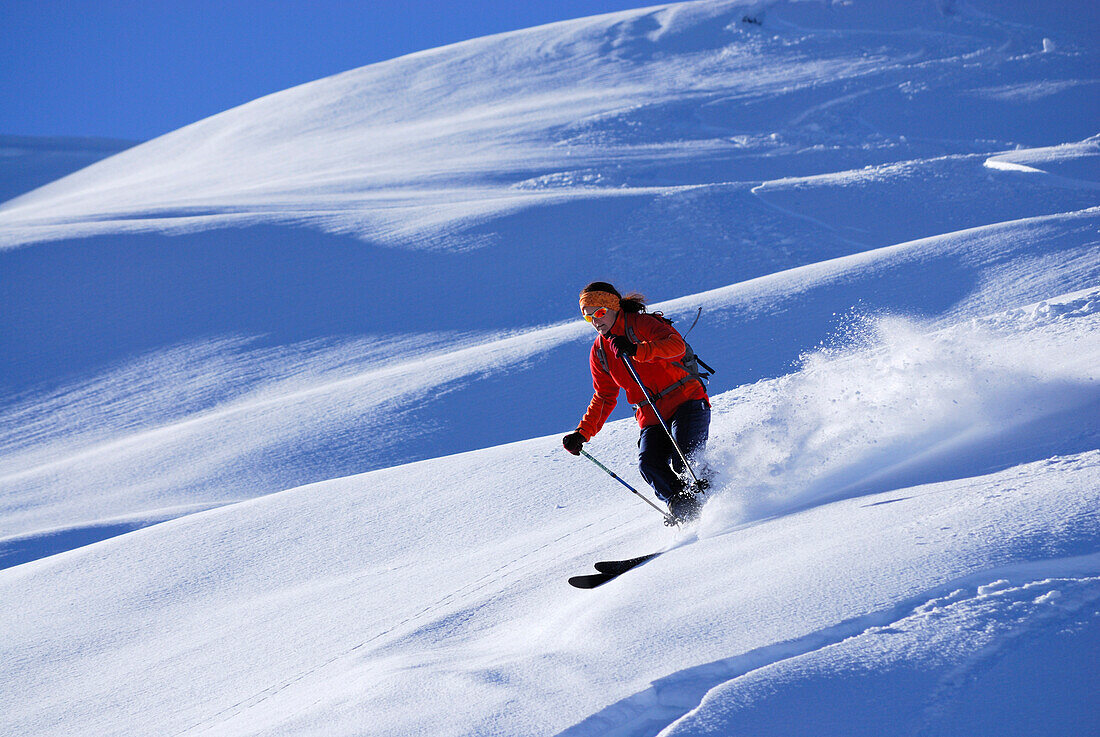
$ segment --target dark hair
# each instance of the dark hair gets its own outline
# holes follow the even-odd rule
[[[598,281],[589,284],[582,290],[582,294],[590,292],[608,292],[620,298],[622,310],[629,313],[638,313],[645,312],[646,306],[647,298],[639,292],[630,292],[624,296],[612,285],[606,282]]]

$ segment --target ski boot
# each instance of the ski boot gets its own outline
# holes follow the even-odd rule
[[[697,493],[690,486],[669,499],[667,503],[669,508],[670,514],[682,523],[692,522],[699,517],[703,506],[703,501],[698,498]]]

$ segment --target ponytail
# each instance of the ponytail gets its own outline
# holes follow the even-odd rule
[[[629,313],[641,313],[646,311],[646,306],[647,298],[639,292],[634,291],[629,293],[621,298],[621,306],[623,311]]]

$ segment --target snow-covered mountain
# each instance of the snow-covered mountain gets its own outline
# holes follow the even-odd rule
[[[110,139],[88,138],[40,137],[0,135],[0,203],[53,181],[102,159],[118,153],[137,143]]]
[[[22,734],[1082,734],[1100,731],[1094,711],[1100,638],[1100,113],[1096,11],[1091,3],[690,2],[581,19],[421,52],[274,94],[124,151],[0,205],[0,561],[2,672],[0,731]],[[559,449],[589,399],[588,326],[576,319],[576,292],[594,278],[645,291],[685,330],[698,353],[717,368],[709,460],[720,476],[697,528],[677,533],[592,465]],[[667,548],[670,552],[597,591],[575,591],[564,580],[597,560]],[[635,425],[622,407],[590,449],[634,484]]]

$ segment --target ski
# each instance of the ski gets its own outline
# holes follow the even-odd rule
[[[600,561],[594,565],[599,572],[594,574],[575,576],[568,579],[568,583],[576,588],[587,589],[595,588],[616,578],[620,575],[660,555],[662,553],[654,553],[630,559],[614,561]]]
[[[620,574],[652,559],[662,553],[658,552],[624,560],[602,561],[594,563],[596,570],[602,573]]]

